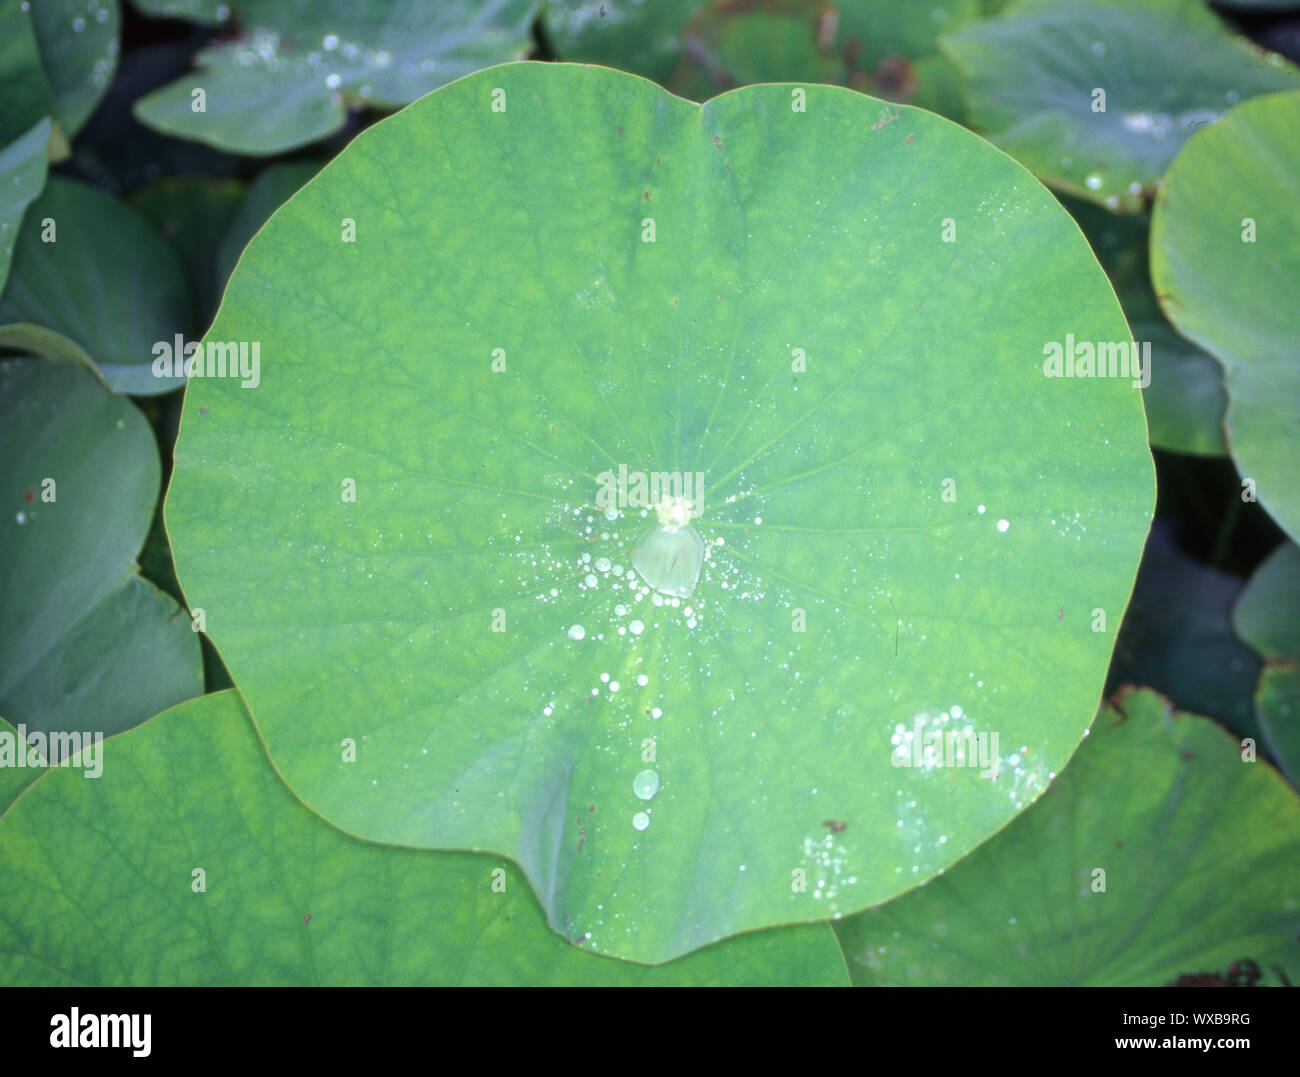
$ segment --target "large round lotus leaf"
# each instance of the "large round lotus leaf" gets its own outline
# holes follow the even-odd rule
[[[1151,267],[1157,293],[1170,320],[1179,331],[1216,356],[1224,365],[1229,401],[1226,422],[1228,445],[1243,477],[1249,480],[1260,502],[1293,540],[1300,539],[1300,352],[1295,313],[1300,301],[1300,100],[1300,92],[1261,97],[1238,106],[1223,121],[1195,135],[1170,169],[1156,200],[1152,226]]]
[[[0,491],[7,513],[0,522],[0,716],[31,731],[117,732],[203,690],[198,639],[178,604],[135,573],[134,566],[159,494],[160,468],[154,435],[134,404],[111,395],[89,372],[73,362],[26,359],[0,359]]]
[[[1141,210],[1151,189],[1193,131],[1219,118],[1236,100],[1300,86],[1300,73],[1275,54],[1266,54],[1228,33],[1221,21],[1198,2],[1170,0],[1020,0],[999,17],[973,23],[944,38],[943,44],[969,79],[968,105],[975,126],[1051,185],[1123,212]]]
[[[1032,800],[1068,757],[1091,719],[1153,507],[1152,471],[1140,398],[1128,379],[1044,377],[1050,342],[1124,340],[1127,330],[1110,286],[1068,214],[1023,168],[947,120],[833,87],[753,86],[696,106],[636,77],[593,66],[516,64],[467,77],[367,131],[273,217],[244,251],[210,335],[216,343],[260,348],[261,385],[197,378],[187,393],[166,515],[180,581],[226,661],[283,776],[308,804],[351,833],[400,844],[496,850],[522,865],[556,928],[600,950],[657,962],[743,929],[834,915],[888,899],[956,860]],[[985,768],[898,767],[890,760],[917,724],[988,737]]]
[[[1256,696],[1256,714],[1260,728],[1283,768],[1294,783],[1300,784],[1300,547],[1288,542],[1281,545],[1256,570],[1233,610],[1233,620],[1237,633],[1265,659]]]
[[[1240,746],[1210,720],[1172,711],[1160,697],[1143,689],[1105,711],[1063,775],[1037,804],[952,871],[898,900],[835,925],[855,984],[1159,986],[1193,974],[1224,975],[1236,962],[1253,961],[1268,983],[1295,982],[1300,972],[1300,904],[1295,885],[1300,849],[1300,802],[1268,763],[1243,763]]]
[[[84,124],[106,92],[116,69],[119,50],[118,34],[120,17],[117,0],[40,0],[29,6],[42,64],[52,88],[54,114],[69,137]]]
[[[155,376],[156,345],[165,344],[174,350],[175,336],[189,332],[194,312],[183,265],[174,250],[145,215],[95,188],[73,180],[53,177],[29,208],[15,250],[9,284],[0,300],[0,346],[38,351],[47,356],[76,357],[94,369],[115,392],[139,395],[157,394],[183,385],[183,377]]]
[[[231,0],[242,29],[238,38],[205,48],[195,57],[199,69],[140,99],[133,110],[142,123],[172,136],[199,140],[230,153],[273,154],[323,138],[343,127],[348,106],[398,106],[480,67],[525,55],[530,45],[530,27],[537,0],[436,0],[377,0],[325,3],[320,0]]]
[[[512,866],[489,857],[387,848],[346,837],[301,806],[277,778],[234,691],[191,701],[102,746],[99,778],[85,781],[81,766],[50,770],[0,818],[0,980],[7,985],[486,984],[501,985],[844,984],[845,966],[833,935],[823,923],[731,939],[659,969],[588,955],[550,932],[525,882]],[[87,916],[87,909],[112,909],[112,915]]]

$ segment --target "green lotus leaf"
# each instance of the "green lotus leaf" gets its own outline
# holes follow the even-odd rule
[[[1129,378],[1044,377],[1062,341],[1124,341],[1128,331],[1110,285],[1068,214],[1025,170],[972,134],[937,116],[830,86],[749,86],[697,107],[639,78],[600,67],[520,63],[470,75],[366,131],[271,218],[241,256],[208,340],[261,358],[256,387],[228,375],[191,379],[165,515],[179,578],[248,704],[278,770],[304,802],[346,831],[381,842],[499,852],[522,866],[555,929],[600,951],[655,963],[747,929],[843,914],[890,898],[956,861],[1039,795],[1091,722],[1153,507],[1152,468],[1141,401]],[[987,736],[984,768],[907,767],[903,744],[919,728]],[[707,551],[689,596],[653,592],[632,568],[641,553],[666,554],[654,582],[686,588],[656,530],[692,527]]]
[[[552,934],[518,870],[495,858],[381,847],[346,837],[303,808],[277,778],[236,695],[232,690],[194,700],[102,745],[99,776],[89,780],[78,766],[50,769],[0,820],[0,981],[7,984],[108,985],[657,985],[843,985],[846,971],[833,935],[824,924],[746,935],[655,969],[592,955]],[[112,916],[87,916],[87,909],[112,909]]]
[[[1300,548],[1288,542],[1278,547],[1255,571],[1233,610],[1233,622],[1238,635],[1259,653],[1265,661],[1255,699],[1256,713],[1260,729],[1283,768],[1294,784],[1300,785],[1300,617]]]
[[[1227,453],[1222,421],[1228,403],[1220,364],[1179,334],[1169,324],[1160,309],[1150,282],[1148,254],[1149,222],[1145,215],[1116,215],[1090,203],[1063,195],[1061,200],[1079,224],[1113,283],[1135,340],[1150,348],[1151,377],[1143,390],[1151,444],[1162,449],[1197,455],[1221,455]]]
[[[202,691],[199,643],[184,610],[133,571],[159,493],[160,467],[153,433],[132,403],[112,395],[81,366],[72,362],[18,358],[0,360],[0,473],[8,512],[0,529],[0,716],[31,731],[120,731]]]
[[[862,913],[835,925],[855,984],[1157,986],[1200,974],[1224,979],[1235,964],[1243,974],[1252,961],[1266,984],[1293,982],[1300,973],[1300,903],[1295,890],[1295,866],[1300,855],[1300,806],[1294,792],[1267,763],[1245,763],[1239,745],[1208,719],[1173,711],[1157,694],[1144,689],[1105,709],[1068,767],[1038,803],[951,871],[884,907]]]
[[[52,88],[53,112],[64,132],[70,137],[83,126],[106,92],[116,70],[119,50],[119,0],[39,0],[29,7],[42,65]]]
[[[0,301],[0,347],[40,348],[40,354],[55,357],[77,354],[92,362],[98,373],[115,392],[148,395],[169,391],[184,383],[183,377],[154,373],[158,344],[173,348],[176,336],[191,331],[193,320],[192,302],[182,265],[175,251],[145,216],[98,189],[74,180],[53,177],[28,211],[28,225],[22,229],[14,254],[10,281]]]
[[[2,295],[8,278],[15,243],[26,208],[39,194],[45,183],[47,164],[47,146],[50,136],[51,127],[49,118],[40,119],[27,133],[0,149],[0,253],[0,293]]]
[[[1178,331],[1218,358],[1224,367],[1229,401],[1226,418],[1227,442],[1246,486],[1242,496],[1254,496],[1293,540],[1300,538],[1300,352],[1293,317],[1300,295],[1300,145],[1294,136],[1300,127],[1300,91],[1257,98],[1234,108],[1223,121],[1195,135],[1171,167],[1158,194],[1152,219],[1151,276],[1164,311]]]
[[[52,114],[52,91],[42,66],[35,32],[28,9],[17,3],[0,4],[0,85],[3,89],[4,108],[0,110],[0,146],[6,146],[26,133],[41,120]]]
[[[0,4],[0,91],[4,104],[0,111],[0,295],[4,292],[14,248],[25,209],[39,193],[45,182],[49,147],[52,143],[51,112],[51,90],[42,68],[29,12],[17,3]]]
[[[485,66],[526,54],[537,0],[499,0],[487,5],[475,0],[440,0],[435,5],[416,0],[373,0],[365,4],[323,4],[316,0],[234,0],[232,6],[241,24],[239,38],[209,46],[196,56],[198,70],[140,99],[133,110],[141,122],[167,134],[201,141],[230,153],[270,155],[322,139],[343,127],[348,107],[399,107],[447,82]]]
[[[1003,15],[970,24],[943,38],[942,45],[967,76],[969,114],[976,128],[1054,187],[1121,212],[1140,211],[1178,150],[1194,131],[1219,119],[1233,103],[1251,97],[1300,86],[1300,70],[1228,33],[1220,19],[1199,3],[1174,0],[1023,0],[1009,5]]]

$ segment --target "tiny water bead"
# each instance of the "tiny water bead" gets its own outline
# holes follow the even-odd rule
[[[647,829],[650,824],[650,819],[648,814],[644,812],[638,812],[633,817],[632,824],[636,830],[643,831]]]
[[[567,634],[569,639],[577,641],[583,639],[585,635],[585,629],[583,625],[579,624],[573,624],[568,630]]]
[[[633,790],[638,799],[649,801],[656,795],[660,787],[660,779],[656,770],[646,769],[639,772],[633,779]]]

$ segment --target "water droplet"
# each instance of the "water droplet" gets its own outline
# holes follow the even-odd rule
[[[595,569],[600,572],[609,572],[612,566],[609,558],[601,557],[595,560],[594,565]]]
[[[648,686],[648,677],[644,674],[642,674],[637,677],[637,684],[642,687]]]
[[[643,831],[647,829],[650,824],[650,819],[647,813],[643,812],[638,812],[633,816],[632,825],[639,831]]]
[[[568,629],[567,636],[572,640],[580,640],[584,638],[585,634],[585,628],[580,624],[575,624]]]
[[[633,620],[628,627],[633,635],[640,635],[644,629],[644,624],[639,620]]]
[[[646,769],[639,772],[633,779],[633,792],[640,799],[648,801],[656,795],[660,787],[660,779],[656,770]]]
[[[1094,173],[1089,173],[1085,178],[1085,185],[1090,190],[1097,190],[1101,188],[1103,181],[1101,175]]]
[[[1005,533],[1009,528],[1009,521],[1005,519],[1000,519],[997,524],[998,531]]]
[[[703,540],[691,525],[687,524],[679,526],[658,526],[645,534],[632,553],[632,565],[645,581],[657,591],[671,596],[688,597],[693,591],[699,579],[704,555]]]

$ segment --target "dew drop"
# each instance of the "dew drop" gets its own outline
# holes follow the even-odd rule
[[[640,635],[644,629],[644,624],[639,620],[633,620],[628,627],[633,635]]]
[[[580,624],[575,624],[568,629],[567,636],[572,640],[580,640],[584,638],[585,634],[585,628]]]
[[[646,532],[632,553],[632,565],[643,579],[657,591],[671,596],[688,597],[693,591],[699,579],[704,557],[704,545],[702,539],[692,526],[684,524],[679,526],[658,526]]]
[[[656,770],[646,769],[639,772],[633,779],[633,792],[639,799],[648,801],[656,795],[660,787],[660,779]]]
[[[650,819],[647,813],[643,812],[638,812],[633,817],[632,824],[636,830],[643,831],[647,829],[650,824]]]

